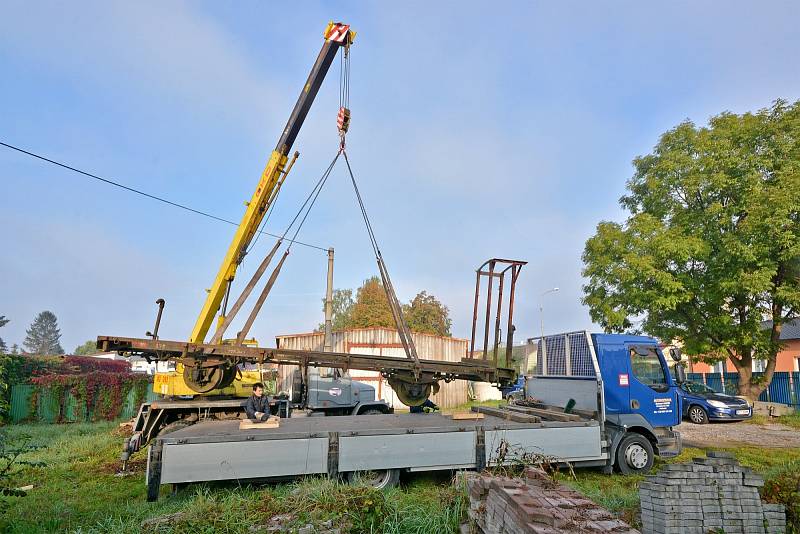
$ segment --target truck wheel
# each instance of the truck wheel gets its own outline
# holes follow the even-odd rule
[[[370,408],[359,412],[357,415],[383,415],[384,413],[383,411],[377,408]]]
[[[162,428],[157,434],[162,436],[185,428],[195,423],[181,419],[177,420],[172,422]]]
[[[631,433],[624,436],[618,447],[616,455],[617,466],[622,474],[640,474],[648,471],[652,468],[654,461],[654,453],[652,445],[649,440],[640,434]]]
[[[362,471],[352,472],[348,474],[348,479],[350,483],[359,483],[379,489],[395,487],[399,482],[400,471],[396,469]]]
[[[689,408],[688,413],[689,418],[693,423],[698,424],[704,424],[708,423],[708,416],[705,410],[701,406],[697,405],[694,405]]]

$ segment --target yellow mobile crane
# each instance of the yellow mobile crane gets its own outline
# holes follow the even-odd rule
[[[330,22],[323,31],[324,43],[278,142],[271,154],[250,201],[222,262],[189,338],[190,343],[203,343],[214,321],[214,317],[217,313],[217,331],[221,334],[227,326],[225,322],[228,300],[237,269],[243,260],[262,222],[299,154],[296,151],[290,162],[288,155],[325,77],[337,54],[342,48],[347,49],[354,41],[356,34],[347,24]],[[153,389],[158,394],[173,396],[187,396],[199,393],[248,396],[250,384],[264,380],[261,371],[238,371],[232,366],[225,373],[214,369],[203,368],[193,373],[185,371],[183,364],[177,363],[175,372],[156,372]],[[349,110],[342,108],[339,115],[349,120]],[[242,340],[245,346],[256,346],[255,340]],[[227,342],[219,336],[214,337],[213,342]],[[163,300],[159,305],[159,315],[163,307]]]
[[[477,271],[472,343],[469,354],[460,361],[424,360],[419,358],[374,235],[345,150],[344,136],[349,126],[348,94],[349,50],[356,35],[347,24],[329,23],[324,32],[324,43],[278,142],[272,153],[221,265],[188,341],[159,340],[158,330],[165,301],[158,299],[159,309],[155,327],[149,338],[97,336],[98,348],[103,351],[115,351],[122,355],[141,356],[151,362],[176,362],[176,373],[158,374],[154,387],[156,392],[169,396],[243,393],[242,381],[236,381],[237,376],[254,383],[261,376],[240,371],[243,364],[299,365],[301,379],[309,368],[322,367],[376,371],[384,377],[402,402],[410,406],[419,406],[437,389],[439,381],[460,379],[508,385],[516,380],[516,370],[509,368],[514,328],[512,322],[515,283],[524,262],[494,258],[483,264]],[[340,107],[337,119],[341,140],[337,155],[306,201],[316,197],[339,156],[344,157],[375,255],[383,284],[406,358],[262,347],[245,339],[289,252],[285,250],[235,340],[224,340],[223,335],[265,271],[283,241],[282,236],[262,261],[240,295],[229,309],[228,304],[232,284],[237,271],[297,157],[297,152],[289,161],[289,153],[325,76],[336,56],[341,51],[343,72],[340,82]],[[183,426],[210,415],[217,418],[241,416],[241,399],[213,400],[200,398],[192,401],[158,401],[143,404],[134,423],[134,434],[126,443],[122,461],[159,433],[174,425]],[[488,280],[484,332],[484,352],[476,359],[475,342],[479,295],[482,277]],[[508,304],[508,316],[505,366],[501,367],[499,343],[504,281],[508,274],[511,289],[505,293]],[[496,313],[493,350],[489,351],[490,313]],[[305,387],[300,382],[300,399],[290,399],[302,407],[308,406]],[[219,311],[215,332],[207,343],[206,338]],[[498,280],[496,305],[492,303],[493,283]],[[292,404],[284,404],[287,414]]]

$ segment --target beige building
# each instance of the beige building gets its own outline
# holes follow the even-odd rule
[[[405,353],[396,330],[382,327],[373,327],[361,329],[351,329],[332,333],[333,352],[352,354],[365,354],[406,358]],[[468,340],[420,333],[412,333],[419,357],[423,359],[440,360],[457,362],[467,356]],[[398,399],[385,379],[378,372],[353,369],[348,372],[353,379],[373,386],[376,391],[376,398],[383,399],[396,408],[407,408]],[[431,397],[434,402],[441,407],[454,407],[468,402],[468,381],[457,380],[449,383],[442,382],[439,392]],[[278,348],[322,351],[324,344],[324,333],[320,332],[277,336],[276,340]],[[297,366],[280,366],[278,390],[289,390],[291,385],[291,376]]]

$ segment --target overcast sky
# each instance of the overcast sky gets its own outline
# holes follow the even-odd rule
[[[547,332],[593,327],[581,299],[582,246],[600,220],[624,217],[617,203],[632,172],[632,158],[650,152],[660,134],[687,118],[699,123],[722,111],[744,112],[768,106],[775,98],[800,99],[800,5],[796,2],[671,2],[661,8],[640,2],[282,2],[174,2],[3,2],[0,25],[0,140],[228,219],[239,219],[323,41],[321,32],[329,19],[346,21],[359,32],[352,50],[350,157],[400,300],[406,301],[423,288],[450,306],[454,335],[469,337],[475,267],[491,256],[528,260],[517,293],[517,340],[539,334],[540,293],[557,285],[561,291],[544,297],[544,321]],[[46,309],[57,314],[66,351],[98,335],[142,336],[152,326],[159,296],[167,300],[161,335],[167,339],[187,339],[235,228],[148,200],[0,147],[0,218],[3,254],[0,263],[0,314],[12,319],[0,332],[6,343],[21,343],[35,314]],[[333,174],[301,234],[303,240],[336,250],[335,287],[355,287],[377,270],[350,185],[341,166]],[[253,331],[262,345],[272,345],[276,334],[310,331],[321,321],[327,256],[318,250],[296,246]],[[338,66],[324,84],[295,146],[301,153],[266,230],[281,233],[337,149]],[[239,288],[272,244],[264,236],[240,269]]]

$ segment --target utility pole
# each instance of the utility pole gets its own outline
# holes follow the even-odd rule
[[[328,248],[328,260],[327,281],[325,307],[325,323],[324,352],[332,352],[332,325],[333,303],[333,278],[334,256],[334,248]]]

